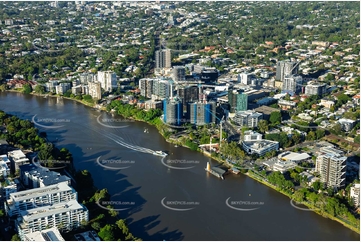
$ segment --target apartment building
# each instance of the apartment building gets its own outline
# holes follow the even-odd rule
[[[28,164],[20,166],[20,179],[25,186],[29,188],[34,188],[45,187],[51,185],[57,184],[61,182],[66,182],[69,186],[71,183],[71,179],[68,177],[57,172],[51,171],[47,168],[39,166],[32,164]]]
[[[100,84],[102,89],[103,88],[106,92],[112,92],[112,91],[113,88],[117,88],[117,80],[116,73],[112,71],[99,71],[97,74],[97,80]]]
[[[26,241],[65,241],[64,239],[57,228],[51,228],[31,233],[25,234],[24,239]]]
[[[77,228],[81,226],[82,222],[89,222],[89,216],[87,208],[84,205],[80,204],[75,200],[69,200],[71,201],[63,202],[47,206],[39,207],[20,212],[19,216],[15,222],[16,228],[19,235],[22,240],[26,239],[25,238],[26,234],[32,233],[54,227],[58,228],[60,231],[67,232]]]
[[[315,171],[320,174],[320,181],[328,186],[326,187],[331,187],[336,189],[341,188],[345,186],[346,174],[346,163],[347,157],[345,157],[342,151],[329,147],[324,147],[320,149],[320,151],[316,160],[316,167]]]
[[[98,82],[89,82],[88,84],[89,94],[92,98],[96,100],[100,100],[102,96],[101,89],[101,84]]]
[[[356,207],[360,207],[360,184],[354,184],[350,189],[350,196],[355,206]]]
[[[305,94],[308,95],[316,95],[321,96],[326,93],[326,84],[324,83],[311,83],[307,85],[306,84],[305,90]]]
[[[10,165],[10,161],[7,156],[8,155],[1,155],[0,158],[0,177],[5,178],[10,175],[10,170],[8,166],[9,163]]]
[[[167,49],[165,50],[156,51],[155,53],[155,68],[171,68],[171,50],[169,49]]]
[[[192,103],[189,103],[188,106],[187,114],[187,118],[189,118],[189,122],[187,119],[187,122],[197,125],[202,125],[211,123],[215,123],[216,119],[215,114],[216,116],[216,103],[214,102],[196,102]]]
[[[14,172],[19,169],[20,166],[25,164],[25,163],[29,162],[29,160],[21,150],[16,150],[12,151],[7,153],[9,154],[7,154],[10,161],[10,169]]]
[[[65,182],[63,182],[45,187],[38,188],[17,192],[11,193],[9,197],[5,203],[5,210],[6,214],[10,217],[19,215],[23,211],[39,207],[53,205],[58,203],[65,202],[73,200],[77,200],[77,192]]]
[[[249,110],[246,111],[242,111],[236,112],[236,114],[233,119],[234,122],[238,125],[243,127],[243,126],[247,127],[254,128],[258,126],[258,123],[261,119],[263,114]]]
[[[275,80],[280,80],[282,83],[284,80],[285,76],[295,74],[299,73],[298,72],[298,64],[297,62],[289,61],[280,61],[277,63],[276,76]]]

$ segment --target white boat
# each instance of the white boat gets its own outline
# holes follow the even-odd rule
[[[168,155],[168,154],[162,151],[157,151],[153,152],[153,155],[161,156],[164,157]]]
[[[173,146],[177,148],[179,146],[177,145]]]
[[[144,129],[144,133],[149,133],[148,129]]]

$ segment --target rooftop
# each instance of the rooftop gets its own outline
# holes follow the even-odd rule
[[[27,172],[34,176],[38,177],[38,178],[42,179],[42,183],[46,186],[47,186],[70,180],[70,178],[57,172],[51,171],[47,168],[39,166],[32,164],[27,164],[19,166],[21,173],[25,173]]]
[[[44,187],[31,189],[14,193],[10,194],[10,198],[14,201],[20,201],[29,199],[43,195],[65,191],[71,191],[75,192],[75,190],[67,184],[63,182],[57,184]]]
[[[65,241],[63,237],[61,235],[58,229],[54,227],[54,228],[47,229],[40,231],[35,232],[26,234],[25,236],[25,240],[28,241]]]
[[[24,222],[26,222],[45,217],[50,216],[54,214],[59,214],[68,212],[74,210],[82,209],[86,209],[83,205],[79,204],[76,200],[70,200],[70,201],[59,203],[52,205],[41,207],[30,209],[26,211],[21,211],[20,214]]]

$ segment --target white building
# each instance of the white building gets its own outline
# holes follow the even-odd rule
[[[9,163],[10,165],[10,161],[7,156],[8,155],[1,155],[0,158],[0,177],[5,178],[10,175],[10,170],[8,166]]]
[[[19,166],[29,162],[29,160],[21,150],[13,150],[15,151],[8,152],[8,157],[10,160],[11,168],[14,172],[19,169]]]
[[[59,85],[55,86],[55,88],[56,94],[63,95],[70,89],[71,89],[71,84],[69,83],[59,83]]]
[[[245,85],[247,85],[251,84],[251,80],[252,74],[248,73],[241,73],[240,75],[241,83]]]
[[[113,88],[117,88],[117,80],[116,73],[112,71],[99,71],[97,74],[97,80],[100,84],[103,89],[108,92],[111,92]]]
[[[341,188],[345,186],[346,174],[346,163],[347,157],[343,156],[343,152],[333,148],[329,147],[324,147],[320,149],[320,151],[316,160],[316,172],[319,172],[320,176],[320,181],[325,184],[329,187],[337,188]]]
[[[50,171],[48,168],[42,167],[39,165],[35,165],[33,163],[20,166],[20,179],[24,186],[25,186],[29,188],[35,188],[44,187],[57,184],[62,182],[66,182],[69,186],[71,184],[71,180],[68,176],[62,175],[58,172]]]
[[[295,162],[289,161],[282,161],[280,160],[274,164],[273,167],[273,171],[280,171],[282,173],[286,172],[288,170],[293,169],[297,167],[297,164]]]
[[[360,184],[355,184],[351,187],[350,192],[350,196],[353,201],[355,206],[358,207],[360,207]]]
[[[244,126],[252,128],[254,128],[258,126],[258,123],[261,119],[263,115],[260,113],[249,110],[245,111],[240,111],[236,112],[235,116],[234,116],[233,120],[237,125]]]
[[[51,185],[46,187],[38,188],[31,189],[23,191],[11,193],[9,197],[5,203],[5,210],[8,216],[12,216],[19,215],[23,211],[24,211],[38,207],[53,205],[62,202],[66,202],[72,200],[77,200],[77,192],[65,182],[63,182],[55,185]]]
[[[1,184],[0,186],[1,190],[1,194],[2,198],[7,199],[9,199],[10,195],[10,194],[14,193],[18,191],[18,183],[19,183],[17,179],[14,180],[16,181],[12,181],[8,179],[6,179],[4,184]]]
[[[44,230],[26,234],[24,237],[24,240],[27,241],[65,241],[64,239],[57,228],[49,228],[51,229],[46,229]]]
[[[319,178],[318,178],[306,171],[304,171],[298,174],[302,177],[306,177],[307,179],[307,184],[310,186],[315,182],[319,180]]]
[[[256,132],[255,132],[249,131],[251,132],[245,132],[244,139],[242,142],[242,148],[249,154],[256,154],[260,156],[264,155],[268,152],[275,150],[276,152],[279,148],[279,142],[275,141],[267,140],[262,139],[262,135]]]
[[[71,201],[58,203],[53,205],[35,208],[25,211],[21,211],[19,216],[15,222],[17,231],[21,239],[24,240],[26,235],[27,234],[36,232],[44,230],[48,228],[56,227],[61,231],[67,232],[77,228],[81,226],[82,222],[89,222],[89,216],[87,208],[84,205],[80,204],[75,200],[69,200]]]
[[[102,96],[101,93],[101,84],[98,82],[89,82],[88,84],[89,94],[92,98],[96,100],[100,100]]]
[[[338,122],[341,126],[342,129],[347,132],[352,130],[352,129],[355,125],[356,122],[354,120],[342,118],[338,120]]]

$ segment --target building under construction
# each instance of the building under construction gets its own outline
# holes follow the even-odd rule
[[[189,118],[189,122],[196,125],[203,125],[211,123],[215,123],[216,108],[216,104],[215,102],[211,102],[203,101],[204,102],[198,101],[200,102],[196,102],[188,104],[187,113],[187,117]]]
[[[176,97],[174,98],[172,97],[168,99],[164,99],[163,104],[163,119],[165,123],[173,125],[181,125],[183,120],[183,107],[182,103],[180,99]]]

